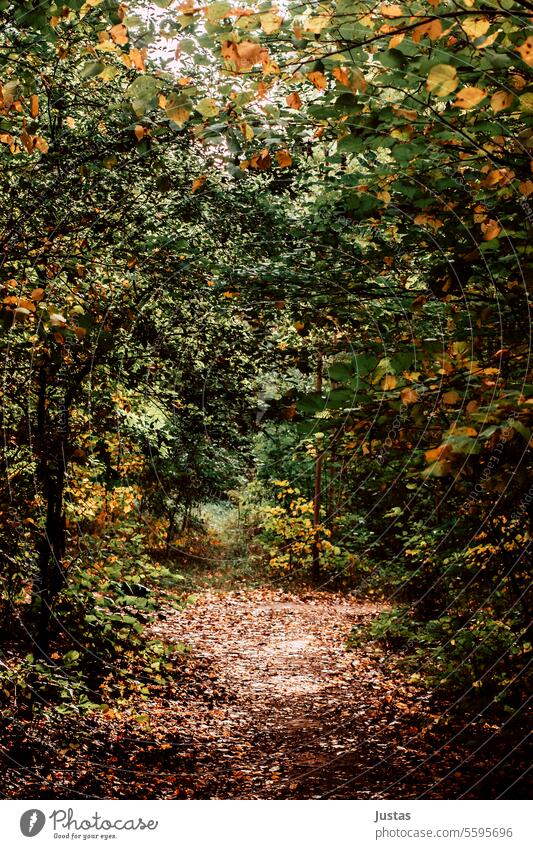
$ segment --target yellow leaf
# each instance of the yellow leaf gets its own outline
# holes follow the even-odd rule
[[[494,43],[498,36],[501,31],[498,29],[484,39],[483,42],[475,44],[475,48],[478,50],[484,49]]]
[[[466,17],[461,23],[461,27],[471,40],[475,41],[486,33],[490,26],[490,22],[487,18],[481,17],[473,17]]]
[[[320,14],[309,18],[305,21],[304,28],[307,31],[309,31],[315,34],[319,34],[331,21],[331,14]]]
[[[459,82],[456,68],[450,65],[444,64],[439,64],[430,69],[426,85],[427,90],[439,96],[446,96],[455,90]]]
[[[167,118],[180,126],[187,121],[191,113],[191,108],[184,104],[182,98],[179,98],[176,94],[171,94],[166,100],[164,106]]]
[[[284,149],[277,151],[275,155],[279,166],[282,168],[289,167],[292,163],[292,158],[288,150]]]
[[[515,94],[501,90],[494,93],[491,98],[491,107],[495,113],[503,110],[509,107],[513,103]]]
[[[273,34],[279,30],[283,22],[282,16],[278,13],[277,9],[274,8],[267,13],[260,15],[261,27],[266,34]]]
[[[474,87],[466,87],[457,92],[457,97],[453,105],[458,108],[466,110],[473,108],[481,102],[486,96],[486,92],[480,88]]]
[[[134,129],[134,133],[138,141],[141,141],[147,134],[147,129],[141,125],[136,125]]]
[[[533,114],[533,92],[527,92],[520,97],[520,105],[521,111],[527,114]]]
[[[381,386],[384,391],[394,390],[397,384],[397,378],[393,375],[387,374],[383,379]]]
[[[252,141],[255,135],[252,127],[246,123],[241,123],[239,127],[243,136],[246,141]]]

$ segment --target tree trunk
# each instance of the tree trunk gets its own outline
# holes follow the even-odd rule
[[[60,417],[56,434],[51,428],[47,428],[46,401],[47,381],[45,367],[40,370],[37,412],[37,428],[41,458],[37,465],[36,475],[41,485],[46,507],[46,516],[44,532],[37,545],[37,574],[33,590],[34,600],[38,609],[38,617],[36,639],[36,650],[43,659],[49,659],[51,608],[53,600],[65,583],[63,564],[65,549],[65,529],[66,525],[63,505],[66,471],[66,458],[68,435],[68,411],[66,402],[61,406]]]
[[[46,660],[49,656],[51,611],[53,599],[65,584],[63,565],[65,549],[65,518],[63,510],[64,468],[61,464],[56,470],[51,471],[47,463],[41,470],[47,506],[47,513],[44,533],[38,544],[38,573],[36,590],[39,600],[39,614],[36,647],[40,655]]]
[[[166,535],[165,553],[165,557],[168,558],[170,553],[171,546],[174,535],[175,523],[175,519],[177,508],[175,508],[169,512],[169,518]]]
[[[319,541],[318,536],[318,527],[320,523],[321,489],[323,457],[319,451],[315,463],[314,489],[313,502],[313,521],[314,535],[312,547],[312,562],[311,575],[313,583],[317,584],[320,580],[320,552],[318,546]],[[323,363],[321,354],[318,355],[317,368],[315,388],[317,392],[322,392],[322,371]]]

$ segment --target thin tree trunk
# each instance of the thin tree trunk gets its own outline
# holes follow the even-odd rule
[[[313,583],[317,584],[320,580],[320,552],[318,546],[319,541],[318,536],[318,527],[320,523],[321,491],[323,460],[322,454],[318,452],[315,464],[314,488],[313,503],[313,521],[314,535],[312,547],[312,562],[311,575]],[[323,366],[322,355],[318,355],[315,389],[318,393],[322,391],[322,370]]]
[[[39,436],[41,457],[37,467],[37,476],[41,484],[46,506],[46,516],[44,532],[37,545],[37,576],[33,590],[34,599],[38,608],[38,617],[36,639],[36,650],[45,659],[49,658],[51,607],[53,599],[64,585],[63,561],[65,550],[65,517],[63,507],[63,501],[66,473],[66,452],[68,436],[68,414],[66,404],[62,405],[56,445],[49,444],[45,437],[49,435],[51,444],[55,442],[53,435],[47,434],[46,423],[46,407],[47,379],[44,366],[40,371],[37,410],[37,432]]]

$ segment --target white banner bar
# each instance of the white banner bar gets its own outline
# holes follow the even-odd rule
[[[132,847],[185,847],[189,849],[329,849],[365,849],[369,847],[426,848],[452,847],[532,849],[531,804],[519,801],[281,801],[52,801],[1,801],[2,825],[1,846],[10,849],[21,846],[42,849],[63,846],[109,846],[125,849]]]

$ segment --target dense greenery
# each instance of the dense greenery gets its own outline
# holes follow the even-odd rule
[[[533,183],[531,173],[533,36],[526,31],[532,8],[525,0],[415,0],[409,5],[332,2],[318,6],[163,3],[126,8],[110,0],[32,4],[3,0],[0,61],[1,328],[5,364],[2,378],[1,597],[6,646],[2,688],[8,713],[21,686],[29,707],[57,702],[82,710],[125,695],[145,676],[163,686],[174,648],[143,638],[143,626],[179,583],[179,561],[200,528],[197,509],[208,501],[237,500],[261,533],[265,564],[275,580],[308,582],[390,602],[366,633],[354,630],[353,643],[369,638],[400,652],[411,675],[490,706],[519,704],[530,643],[531,469],[530,271]]]

